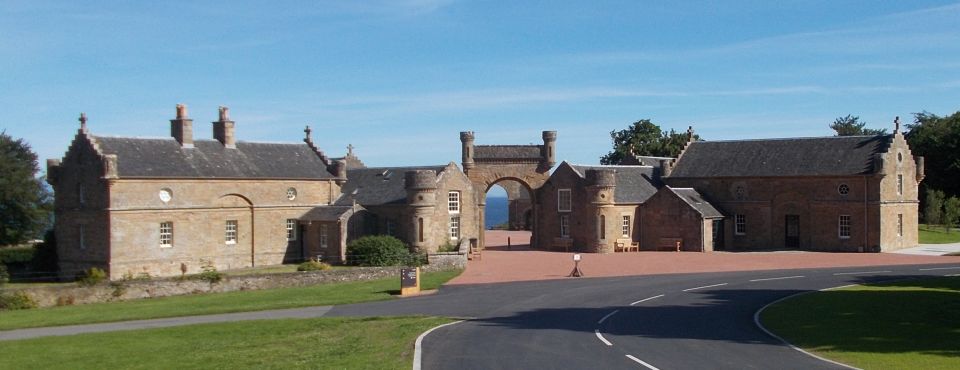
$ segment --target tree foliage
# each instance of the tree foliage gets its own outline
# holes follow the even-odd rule
[[[960,111],[944,118],[928,112],[914,113],[915,118],[913,124],[908,124],[906,138],[910,146],[913,155],[925,157],[925,178],[922,183],[928,189],[938,189],[944,192],[945,196],[960,196]]]
[[[679,155],[688,140],[687,132],[677,132],[672,129],[668,132],[664,131],[656,124],[647,119],[641,119],[623,130],[610,132],[613,145],[613,150],[600,158],[601,164],[618,164],[625,158],[632,155],[642,156],[675,157]],[[694,140],[700,140],[699,135],[694,135]]]
[[[37,155],[32,151],[29,145],[21,139],[15,140],[4,132],[0,132],[0,192],[0,245],[7,245],[18,244],[39,237],[49,225],[49,216],[52,209],[52,203],[50,194],[40,179],[36,177],[38,170]]]
[[[944,199],[944,192],[937,190],[928,188],[926,192],[924,211],[924,220],[929,225],[936,225],[942,222]]]
[[[954,197],[948,197],[944,203],[944,225],[948,233],[952,227],[957,227],[960,220],[960,198]]]
[[[872,129],[866,128],[866,122],[861,122],[858,116],[853,116],[848,114],[844,117],[838,117],[829,127],[835,131],[836,131],[836,136],[864,136],[881,135],[886,134],[886,129]]]

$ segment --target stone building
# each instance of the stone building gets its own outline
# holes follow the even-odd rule
[[[480,226],[477,220],[478,215],[476,193],[471,182],[454,162],[443,166],[354,168],[347,170],[347,180],[342,189],[343,195],[335,204],[339,206],[358,204],[369,212],[367,233],[395,236],[419,251],[433,253],[440,248],[455,246],[462,240],[479,237]]]
[[[81,115],[81,126],[62,160],[48,160],[48,180],[55,190],[55,230],[62,273],[66,278],[91,267],[105,268],[113,280],[127,274],[165,276],[199,272],[204,264],[223,269],[279,264],[286,261],[298,261],[315,253],[321,238],[303,238],[320,232],[304,225],[301,218],[317,208],[332,205],[340,196],[340,187],[346,180],[345,162],[331,160],[313,144],[308,131],[304,144],[281,144],[238,141],[226,107],[220,107],[219,120],[212,125],[214,140],[193,139],[193,124],[184,106],[178,104],[176,118],[170,121],[171,138],[112,137],[95,135],[88,130],[85,116]],[[322,218],[337,221],[347,220],[355,213],[353,207],[340,207]],[[330,235],[331,243],[340,241],[339,235]]]

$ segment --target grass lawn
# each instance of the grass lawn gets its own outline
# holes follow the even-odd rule
[[[827,358],[865,369],[960,369],[960,277],[941,277],[916,280],[860,286],[803,295],[771,306],[762,313],[761,320],[765,326],[793,344]]]
[[[409,369],[412,363],[414,341],[419,334],[433,327],[453,320],[434,317],[376,317],[372,318],[334,318],[267,320],[189,326],[107,333],[87,334],[65,337],[50,337],[18,341],[0,342],[0,369],[36,369],[59,368],[82,369],[170,369],[193,368],[241,369],[251,368],[394,369]]]
[[[930,227],[927,225],[921,224],[919,228],[919,243],[924,244],[935,244],[956,243],[960,242],[960,230],[952,228],[948,234],[943,227],[939,226]]]
[[[34,327],[56,326],[195,315],[252,311],[324,305],[332,305],[391,299],[399,290],[399,277],[371,281],[315,285],[315,286],[179,296],[118,302],[0,312],[0,330]],[[427,290],[434,289],[460,274],[461,270],[422,274],[421,288]]]

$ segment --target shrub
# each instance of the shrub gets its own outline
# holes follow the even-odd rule
[[[202,272],[196,275],[198,279],[206,281],[212,284],[220,282],[224,278],[224,274],[218,271],[213,265],[211,261],[202,261]]]
[[[92,286],[97,284],[107,279],[107,273],[102,269],[94,267],[84,272],[78,279],[78,284],[85,286]]]
[[[1,287],[6,284],[9,280],[9,274],[7,271],[6,266],[2,263],[0,263],[0,287]]]
[[[0,293],[0,311],[5,310],[15,310],[37,308],[36,302],[25,293],[21,291],[16,291],[11,293]]]
[[[330,265],[325,263],[312,260],[309,260],[298,265],[297,270],[302,272],[305,271],[323,271],[331,269]]]
[[[410,258],[410,253],[407,247],[403,242],[396,238],[391,236],[365,236],[351,242],[347,248],[348,260],[351,264],[363,266],[394,266],[404,264],[408,262]]]
[[[35,249],[33,246],[18,246],[14,247],[0,248],[0,263],[9,264],[20,264],[25,265],[29,263],[34,259]]]

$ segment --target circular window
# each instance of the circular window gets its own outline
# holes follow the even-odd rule
[[[745,195],[745,190],[744,186],[737,186],[735,189],[735,194],[737,199],[744,199]]]
[[[297,196],[297,191],[296,189],[291,187],[292,188],[288,188],[286,194],[288,200],[294,200]]]
[[[172,193],[170,189],[164,188],[159,191],[158,195],[160,200],[164,203],[168,203],[172,198]]]
[[[838,188],[838,190],[839,194],[843,195],[847,195],[849,192],[849,186],[845,184],[841,184]]]

